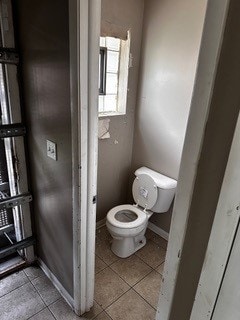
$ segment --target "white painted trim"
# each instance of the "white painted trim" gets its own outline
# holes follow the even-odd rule
[[[190,320],[207,320],[213,311],[226,266],[236,230],[238,226],[240,212],[237,208],[239,205],[240,175],[240,166],[235,164],[240,164],[240,142],[239,138],[240,134],[240,118],[239,118],[229,158],[216,212],[216,214],[205,258],[205,260],[200,279],[192,311]]]
[[[89,40],[88,53],[89,57],[88,68],[88,195],[87,238],[87,293],[86,306],[87,310],[93,306],[94,300],[95,272],[95,237],[97,194],[97,179],[98,157],[98,104],[99,92],[98,81],[99,65],[99,43],[100,35],[101,13],[101,1],[97,0],[89,0]],[[96,201],[92,200],[96,198]]]
[[[106,218],[105,218],[101,220],[96,223],[96,229],[99,229],[106,225]]]
[[[222,48],[222,43],[228,11],[229,0],[213,0],[208,2],[202,39],[194,90],[188,124],[184,146],[173,213],[164,273],[164,281],[161,288],[160,298],[157,310],[157,320],[171,320],[176,318],[176,313],[185,313],[178,316],[182,319],[187,319],[194,300],[194,291],[192,285],[196,286],[197,278],[201,273],[204,261],[204,248],[210,235],[215,211],[209,204],[209,211],[203,211],[201,217],[191,208],[202,207],[208,203],[200,203],[201,197],[198,197],[196,188],[204,193],[204,188],[201,189],[199,181],[201,176],[208,183],[207,174],[216,162],[214,157],[219,156],[219,142],[228,136],[228,143],[232,137],[232,130],[235,124],[236,116],[235,110],[237,103],[229,103],[228,108],[225,112],[233,117],[226,127],[216,126],[218,130],[211,140],[205,141],[209,134],[210,124],[218,119],[223,119],[224,105],[219,102],[218,110],[212,106],[212,98],[214,91],[215,78],[219,67],[219,59]],[[223,169],[228,159],[219,157],[218,166],[220,163],[219,175],[219,179],[212,180],[206,189],[213,192],[215,206],[217,197],[219,197]],[[201,258],[188,269],[190,252],[192,242],[195,248],[200,248],[201,252],[195,249],[194,256],[198,254]],[[206,149],[209,151],[209,145],[213,145],[217,145],[216,149],[218,153],[212,147],[212,153],[209,157],[209,167],[204,170],[202,164],[207,157]],[[230,144],[222,146],[222,154],[229,152]],[[233,97],[237,100],[234,95],[239,98],[238,91],[231,90]],[[199,228],[204,218],[206,222],[203,228]],[[234,78],[227,77],[228,81],[234,81]],[[228,42],[228,50],[232,49]],[[209,182],[212,174],[208,174]],[[182,285],[185,280],[186,287]],[[229,90],[225,94],[230,95]],[[198,184],[195,183],[198,176]],[[187,271],[188,275],[187,283],[186,281]],[[189,294],[188,289],[192,290]]]
[[[81,88],[87,83],[82,77],[82,86],[80,86],[80,79],[83,72],[87,72],[86,68],[81,68],[79,59],[86,55],[84,48],[80,54],[80,44],[82,41],[82,34],[80,38],[80,33],[88,29],[83,25],[88,23],[82,19],[81,14],[87,16],[86,12],[88,7],[86,1],[84,3],[85,7],[83,7],[83,1],[79,0],[73,1],[69,0],[69,23],[70,55],[70,79],[71,101],[72,142],[72,163],[73,193],[73,288],[74,310],[77,315],[83,314],[86,310],[86,229],[86,217],[87,213],[86,196],[87,188],[86,184],[87,178],[87,158],[83,162],[82,153],[87,157],[87,136],[82,133],[82,120],[83,116],[82,111],[87,109],[87,105],[81,92]],[[88,90],[84,88],[86,92],[85,98]],[[85,186],[85,193],[83,187],[83,186]]]
[[[72,150],[73,168],[72,172],[73,180],[73,265],[74,273],[73,277],[74,289],[74,310],[79,315],[83,314],[93,306],[94,295],[95,237],[96,211],[96,205],[93,201],[94,196],[96,196],[97,180],[97,153],[98,141],[97,137],[98,127],[98,82],[99,56],[100,19],[101,1],[97,0],[69,0],[70,62],[71,113],[72,115]]]
[[[60,294],[73,310],[74,308],[74,300],[72,297],[62,285],[56,277],[46,265],[39,257],[38,260],[37,259],[39,265],[42,270],[52,283],[58,291]]]
[[[162,229],[151,222],[148,222],[148,229],[149,229],[164,239],[168,241],[169,235],[169,233],[168,233]]]

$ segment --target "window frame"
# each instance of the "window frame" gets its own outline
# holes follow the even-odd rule
[[[131,66],[131,55],[130,51],[131,37],[130,30],[128,30],[126,40],[119,38],[121,42],[120,41],[119,58],[118,83],[117,98],[117,102],[116,109],[111,111],[100,111],[98,107],[98,116],[101,117],[124,115],[127,113],[127,103],[128,89],[129,73],[129,69]],[[105,68],[106,66],[105,75],[105,81],[106,81],[105,85],[107,86],[107,68],[108,50],[108,46],[100,46],[100,50],[105,47],[106,53],[106,61]],[[104,94],[99,94],[99,98],[102,96],[108,96],[107,92]],[[107,38],[109,36],[103,36],[103,38]],[[100,99],[98,99],[98,100],[100,104]],[[105,87],[106,91],[108,89]]]

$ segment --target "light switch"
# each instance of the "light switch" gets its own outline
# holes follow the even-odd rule
[[[53,142],[49,140],[47,140],[47,156],[51,158],[56,161],[57,161],[57,147],[56,143]]]

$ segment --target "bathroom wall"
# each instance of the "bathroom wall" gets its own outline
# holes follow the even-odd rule
[[[105,219],[108,210],[117,205],[126,203],[127,199],[129,175],[131,174],[131,165],[133,140],[134,122],[137,91],[141,40],[142,34],[142,25],[144,0],[102,0],[102,25],[107,24],[112,24],[117,25],[121,29],[130,30],[131,34],[131,46],[130,50],[133,57],[133,66],[129,70],[128,89],[126,115],[110,116],[110,139],[103,140],[99,140],[98,173],[98,193],[97,220]]]
[[[133,147],[132,171],[143,165],[173,178],[177,179],[191,99],[203,25],[207,0],[194,1],[190,0],[170,0],[166,1],[148,0],[145,3],[142,46],[141,67],[139,82],[138,100]],[[170,226],[171,214],[152,215],[151,221],[168,232]]]
[[[32,190],[33,196],[33,216],[36,228],[35,233],[37,240],[37,254],[72,296],[73,289],[72,222],[72,193],[71,154],[71,127],[69,75],[69,40],[68,17],[68,0],[62,0],[17,0],[13,2],[17,20],[16,28],[21,58],[23,98],[28,135],[28,143]],[[46,156],[46,140],[48,139],[57,143],[57,162]]]

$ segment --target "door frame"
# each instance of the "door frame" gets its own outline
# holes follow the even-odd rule
[[[101,15],[101,0],[69,0],[70,64],[71,116],[72,114],[72,153],[73,165],[72,169],[73,185],[73,290],[74,310],[76,314],[80,315],[89,310],[93,306],[94,296],[95,267],[95,238],[97,187],[98,133],[98,84],[99,56],[100,23]]]
[[[239,20],[237,16],[240,6],[236,0],[210,0],[208,4],[206,14],[194,90],[182,158],[175,203],[174,207],[168,247],[162,285],[156,319],[162,320],[183,319],[210,319],[213,311],[214,305],[227,262],[227,254],[230,249],[237,225],[239,216],[239,197],[234,189],[240,182],[240,176],[234,168],[235,163],[231,157],[231,152],[237,147],[232,144],[239,113],[239,105],[240,95],[238,86],[240,79],[240,65],[238,57],[240,53],[239,40],[234,33],[240,26]],[[229,230],[222,232],[226,237],[226,242],[222,244],[225,255],[217,248],[216,233],[215,227],[225,228],[227,224]],[[215,270],[211,259],[213,247],[217,252],[217,261]],[[217,273],[210,277],[214,269]],[[214,278],[213,284],[209,279]],[[230,218],[225,217],[228,213]],[[193,316],[192,311],[197,313]],[[202,310],[203,306],[207,309]]]
[[[188,256],[191,245],[191,236],[195,231],[197,235],[195,246],[201,248],[201,257],[194,269],[192,276],[196,290],[202,269],[216,209],[213,205],[217,205],[226,168],[237,119],[236,107],[231,104],[231,110],[234,115],[228,128],[216,131],[220,136],[214,135],[215,142],[225,136],[229,136],[222,150],[225,156],[220,160],[219,177],[211,186],[214,195],[211,211],[205,213],[204,218],[209,212],[211,218],[207,220],[203,238],[196,227],[193,208],[196,203],[201,204],[201,199],[196,197],[199,193],[199,177],[204,173],[201,173],[201,166],[205,159],[208,141],[206,137],[210,121],[214,122],[217,118],[217,112],[212,113],[213,107],[211,103],[214,93],[214,86],[217,75],[219,61],[222,48],[222,43],[229,3],[238,0],[212,0],[208,3],[192,103],[182,157],[178,185],[173,213],[164,277],[157,313],[157,319],[166,320],[174,319],[173,309],[180,306],[187,314],[194,301],[193,288],[187,288],[191,291],[188,299],[181,292],[182,279],[187,275],[185,267],[188,262]],[[101,0],[69,0],[70,50],[71,94],[72,126],[73,188],[73,256],[74,310],[79,316],[93,307],[94,289],[95,233],[96,211],[97,164],[98,88],[98,65],[101,7]],[[185,299],[184,304],[179,304],[183,295]],[[207,180],[207,169],[204,176]],[[231,81],[235,80],[233,75]]]

